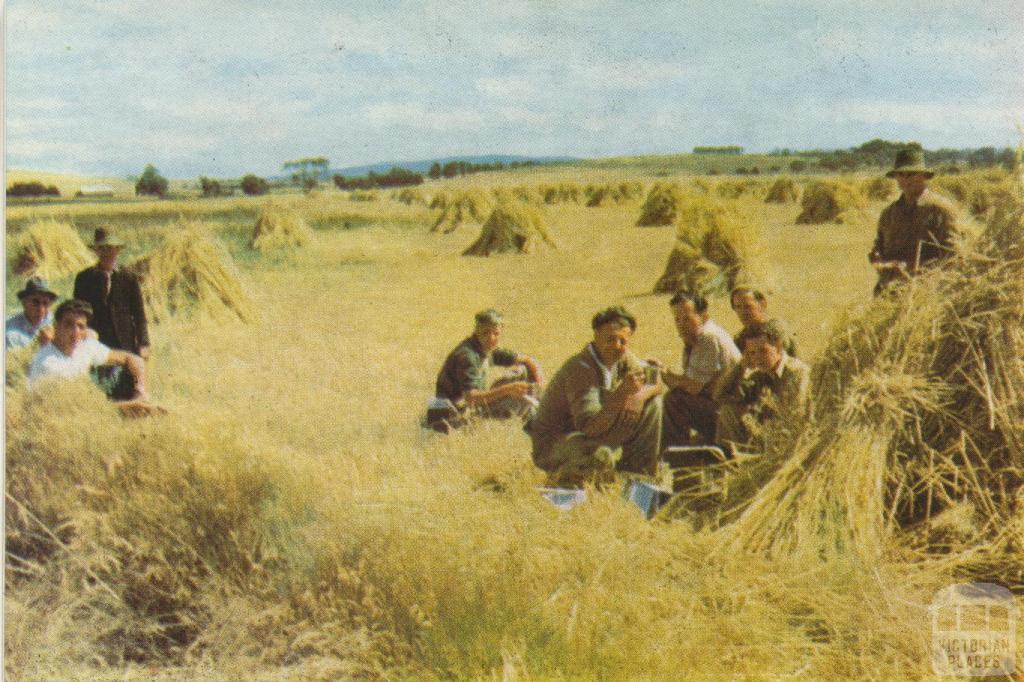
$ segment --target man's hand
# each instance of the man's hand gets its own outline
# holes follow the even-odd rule
[[[614,390],[613,395],[624,401],[628,397],[638,392],[644,384],[644,375],[642,371],[635,371],[627,374],[617,388]]]
[[[151,347],[147,346],[140,347],[138,355],[144,360],[148,361],[150,357],[150,348]]]
[[[906,265],[901,261],[873,261],[872,264],[877,272],[883,272],[895,270],[900,271],[906,271]]]
[[[47,325],[40,329],[37,336],[39,347],[45,346],[54,340],[54,329],[52,325]]]

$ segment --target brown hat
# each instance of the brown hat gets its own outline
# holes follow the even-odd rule
[[[918,173],[923,174],[930,178],[934,176],[934,172],[927,169],[924,162],[923,152],[919,149],[913,148],[907,148],[899,151],[896,156],[893,169],[886,173],[886,177],[892,178],[900,174],[905,174]]]
[[[24,289],[16,293],[19,300],[31,295],[41,295],[48,296],[52,302],[58,298],[58,294],[50,290],[46,279],[39,276],[32,276],[27,281]]]
[[[117,237],[105,228],[96,228],[94,235],[94,239],[90,247],[94,249],[102,247],[109,247],[122,248],[125,246],[125,242]]]

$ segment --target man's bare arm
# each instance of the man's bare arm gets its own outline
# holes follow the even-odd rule
[[[145,387],[145,362],[141,357],[132,353],[124,351],[111,349],[108,355],[106,364],[123,366],[132,376],[135,381],[135,394],[134,398],[140,399],[144,399],[148,396]]]

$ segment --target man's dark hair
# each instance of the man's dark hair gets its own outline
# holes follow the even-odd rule
[[[707,311],[708,307],[708,301],[704,296],[695,292],[679,291],[674,294],[670,300],[669,305],[674,306],[684,301],[689,301],[693,306],[697,313],[703,313]]]
[[[764,306],[767,306],[767,300],[765,294],[759,290],[748,287],[741,286],[733,289],[730,293],[730,305],[733,310],[735,310],[735,299],[736,295],[751,294],[755,300]]]
[[[604,325],[613,322],[617,323],[622,326],[629,326],[631,331],[635,331],[637,327],[637,323],[636,318],[623,307],[619,306],[613,306],[599,312],[592,318],[592,329],[595,330]]]
[[[787,334],[775,320],[773,320],[763,323],[756,323],[744,328],[737,337],[738,345],[742,351],[746,341],[760,337],[764,337],[771,345],[778,347],[782,347],[786,340]]]
[[[58,306],[54,313],[54,321],[59,322],[61,318],[69,314],[82,315],[86,317],[87,322],[91,320],[93,316],[93,311],[92,307],[88,302],[78,299],[71,299],[65,301]]]
[[[481,325],[499,326],[503,324],[503,315],[495,309],[491,308],[476,313],[475,318],[476,324]]]

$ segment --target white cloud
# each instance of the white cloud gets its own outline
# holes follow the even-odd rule
[[[509,107],[499,111],[499,116],[506,122],[514,124],[522,124],[528,126],[540,127],[551,124],[556,117],[552,114],[547,112],[543,112],[517,107]]]
[[[822,122],[847,122],[877,126],[896,124],[914,126],[933,131],[937,131],[967,125],[989,130],[1003,128],[1012,128],[1024,120],[1024,104],[1016,107],[1004,105],[986,105],[957,102],[904,102],[888,100],[870,100],[856,101],[849,100],[837,102],[814,102],[802,110]]]
[[[628,60],[601,62],[581,62],[572,67],[582,86],[597,90],[642,90],[658,85],[684,79],[688,74],[687,68],[674,62],[643,58],[636,58]]]
[[[538,91],[535,80],[520,76],[505,76],[503,77],[490,77],[478,78],[474,83],[476,90],[488,96],[503,99],[509,99],[527,97],[535,95]]]
[[[475,129],[483,124],[484,118],[478,111],[467,109],[431,109],[419,104],[403,102],[390,102],[368,105],[365,110],[365,124],[377,127],[390,125],[424,130],[443,131],[457,129]]]

